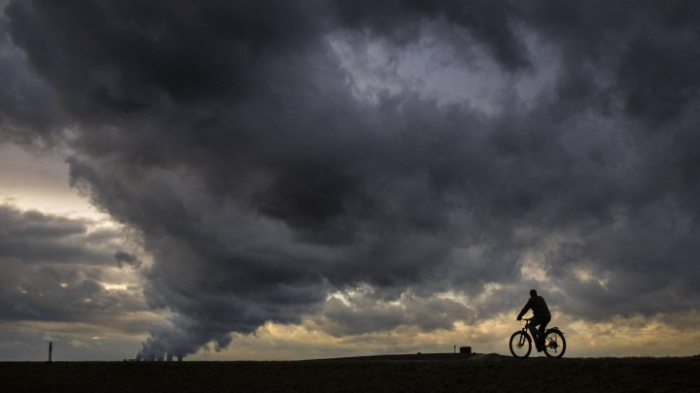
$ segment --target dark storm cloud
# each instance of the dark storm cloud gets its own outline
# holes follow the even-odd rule
[[[368,0],[352,1],[339,1],[331,2],[338,19],[342,26],[361,32],[367,31],[371,34],[390,40],[398,46],[418,40],[423,32],[421,28],[423,23],[436,21],[447,22],[448,26],[464,29],[466,33],[452,29],[440,38],[450,41],[459,46],[468,46],[474,42],[485,45],[499,64],[507,70],[517,70],[529,66],[528,54],[517,30],[518,7],[507,1],[490,1],[480,0],[465,2],[457,0],[437,1],[411,0],[392,0],[379,3]]]
[[[34,143],[39,139],[44,143],[54,143],[62,125],[61,112],[58,106],[53,100],[53,94],[46,84],[33,73],[27,63],[23,52],[14,46],[9,35],[9,20],[3,13],[0,17],[0,84],[2,88],[0,92],[0,142],[9,141],[26,145]],[[0,1],[0,8],[5,9],[7,1]]]
[[[140,259],[134,255],[129,253],[122,250],[118,250],[118,251],[114,253],[114,259],[116,260],[119,267],[123,267],[124,263],[135,268],[140,267],[142,263]]]
[[[34,212],[21,212],[8,205],[0,205],[0,262],[3,273],[0,277],[0,321],[29,321],[84,322],[109,325],[111,320],[125,312],[144,310],[144,305],[138,294],[122,292],[118,293],[107,291],[100,282],[103,278],[105,264],[113,264],[110,252],[120,240],[121,232],[101,230],[88,232],[88,221],[71,219]]]
[[[699,141],[697,136],[699,29],[696,6],[687,2],[518,2],[408,1],[376,2],[182,2],[14,1],[5,9],[10,36],[61,108],[75,154],[69,160],[73,184],[88,193],[95,204],[138,232],[155,263],[145,271],[145,295],[151,307],[171,309],[174,319],[153,329],[144,352],[192,352],[211,340],[225,348],[231,331],[250,333],[266,322],[298,323],[304,315],[320,314],[333,334],[353,334],[411,324],[429,330],[517,309],[528,286],[542,285],[562,289],[557,308],[575,317],[599,319],[614,314],[653,314],[693,309],[698,292],[690,283],[697,280]],[[427,36],[449,45],[466,68],[481,47],[499,67],[494,72],[512,92],[491,115],[465,105],[445,105],[424,97],[408,83],[366,101],[355,96],[352,72],[333,48],[332,39],[382,43],[396,52],[417,45]],[[433,294],[452,290],[475,298],[491,282],[504,284],[475,310],[430,298]],[[357,312],[326,295],[365,284],[374,289]],[[516,97],[517,81],[536,79],[542,72],[557,72],[527,103]],[[553,281],[544,284],[522,272],[527,253]],[[555,71],[541,70],[541,47],[550,49]],[[386,306],[396,301],[408,302],[410,310]]]
[[[528,5],[527,15],[534,27],[550,40],[559,44],[570,63],[564,75],[573,79],[585,64],[592,66],[588,76],[588,84],[595,84],[595,79],[610,77],[605,90],[581,88],[576,92],[578,96],[615,92],[629,115],[653,122],[672,119],[681,113],[696,98],[700,86],[697,73],[692,65],[700,55],[697,45],[700,28],[697,22],[699,9],[682,1],[657,2],[643,1],[597,2],[593,4],[540,1]],[[603,100],[611,99],[599,96]]]

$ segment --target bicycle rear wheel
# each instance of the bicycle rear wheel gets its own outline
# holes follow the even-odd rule
[[[555,358],[559,358],[563,356],[566,350],[566,341],[563,335],[560,331],[556,330],[550,330],[545,334],[544,345],[544,351],[547,357]]]
[[[511,336],[509,344],[511,354],[517,358],[523,359],[528,357],[531,351],[532,347],[531,338],[527,334],[522,331],[517,331]]]

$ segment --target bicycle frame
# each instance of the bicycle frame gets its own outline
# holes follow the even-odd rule
[[[532,318],[522,318],[522,320],[526,322],[523,324],[522,331],[531,338],[533,342],[537,341],[535,337],[531,334],[533,333],[529,329]],[[549,329],[543,334],[547,335],[546,334],[549,330]]]

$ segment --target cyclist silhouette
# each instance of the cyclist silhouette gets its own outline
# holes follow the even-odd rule
[[[517,317],[517,320],[521,320],[523,315],[528,312],[528,310],[532,309],[534,315],[530,322],[529,327],[532,335],[536,342],[536,347],[538,352],[543,351],[543,344],[541,341],[544,336],[544,333],[547,325],[551,320],[551,315],[547,305],[543,297],[538,295],[536,290],[532,289],[530,292],[530,298]],[[538,332],[537,326],[539,326],[539,330]]]

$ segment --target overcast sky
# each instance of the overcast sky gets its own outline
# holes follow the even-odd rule
[[[687,355],[700,353],[700,261],[700,4],[688,1],[508,1],[334,0],[322,1],[0,0],[0,225],[0,360],[32,360],[44,357],[48,340],[54,340],[59,360],[113,359],[170,352],[196,359],[291,359],[396,352],[450,352],[454,345],[470,345],[478,352],[508,353],[507,340],[531,288],[537,288],[551,306],[556,324],[566,332],[571,356],[644,355]]]

